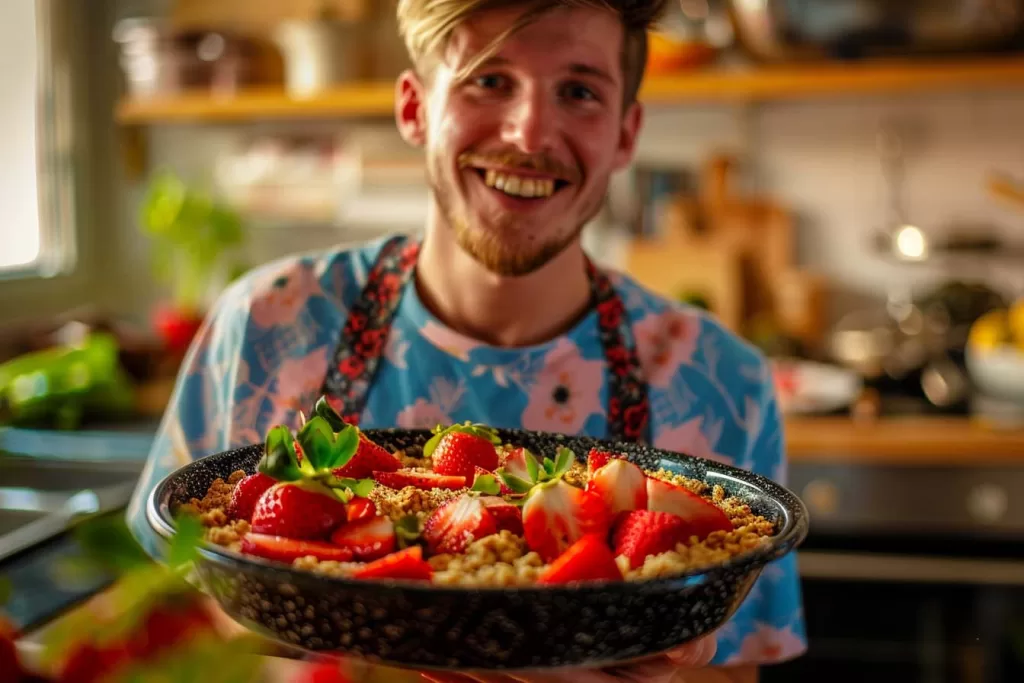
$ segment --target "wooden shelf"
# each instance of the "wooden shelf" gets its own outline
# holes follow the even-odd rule
[[[935,92],[980,88],[1024,86],[1024,56],[998,59],[915,61],[868,61],[848,64],[794,65],[753,68],[717,68],[674,75],[649,77],[645,82],[641,96],[650,105],[669,105],[689,103],[737,103],[823,97],[842,97],[892,93]],[[350,118],[392,116],[394,85],[391,80],[343,87],[306,99],[294,98],[277,89],[248,91],[233,95],[218,96],[203,92],[122,101],[117,110],[117,120],[123,124],[142,124],[164,122],[239,122],[270,119]]]

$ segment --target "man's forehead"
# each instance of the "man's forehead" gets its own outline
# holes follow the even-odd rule
[[[622,30],[618,18],[611,12],[594,8],[566,8],[562,7],[547,12],[506,39],[495,56],[502,61],[514,62],[521,56],[543,56],[554,67],[572,64],[581,64],[613,74],[617,72],[622,40]],[[448,46],[447,60],[450,66],[457,69],[489,46],[507,30],[521,14],[521,10],[502,9],[483,12],[469,19],[454,31]]]

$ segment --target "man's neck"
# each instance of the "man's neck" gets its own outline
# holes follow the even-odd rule
[[[526,276],[512,278],[502,277],[488,271],[441,231],[427,228],[418,259],[415,283],[419,295],[425,306],[450,328],[480,342],[499,347],[520,347],[542,343],[568,331],[580,320],[590,306],[590,288],[585,267],[585,255],[578,240],[540,269]]]

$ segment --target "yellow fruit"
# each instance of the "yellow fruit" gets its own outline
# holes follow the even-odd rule
[[[1024,350],[1024,299],[1018,299],[1011,307],[1008,313],[1007,322],[1009,333],[1013,339],[1013,343],[1019,348]]]
[[[1007,311],[999,309],[991,311],[978,318],[971,327],[968,340],[969,346],[978,351],[991,351],[997,349],[1007,341],[1009,335],[1008,316]]]

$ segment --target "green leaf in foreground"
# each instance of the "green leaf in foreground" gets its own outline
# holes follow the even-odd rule
[[[494,476],[481,474],[477,476],[470,491],[480,492],[491,495],[500,495],[501,491],[500,484]]]

